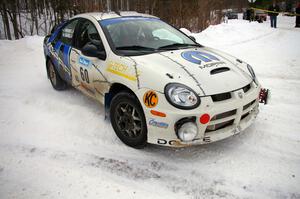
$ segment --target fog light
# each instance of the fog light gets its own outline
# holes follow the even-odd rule
[[[198,133],[198,129],[196,124],[192,122],[188,122],[183,124],[181,124],[183,125],[179,128],[177,134],[178,132],[178,138],[179,136],[180,140],[187,142],[191,141],[195,139]]]

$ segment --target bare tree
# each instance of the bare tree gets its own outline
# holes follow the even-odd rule
[[[157,16],[178,28],[184,27],[189,29],[192,31],[200,31],[212,24],[220,23],[222,16],[222,9],[229,8],[236,8],[240,10],[248,5],[248,0],[183,0],[62,0],[0,0],[0,11],[3,23],[3,30],[0,34],[5,34],[3,36],[8,39],[12,39],[13,34],[16,40],[17,39],[24,36],[24,34],[35,34],[42,35],[47,34],[54,25],[58,24],[72,16],[83,12],[100,11],[108,11],[131,10],[151,14]]]
[[[11,34],[10,28],[10,24],[8,18],[7,10],[8,10],[6,6],[6,1],[2,1],[1,4],[1,12],[4,28],[5,33],[5,37],[10,40],[12,39]]]

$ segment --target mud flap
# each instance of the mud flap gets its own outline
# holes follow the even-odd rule
[[[110,119],[109,116],[110,118],[110,114],[109,111],[110,113],[109,109],[110,111],[110,106],[112,98],[112,94],[110,93],[105,93],[105,121],[106,119]]]

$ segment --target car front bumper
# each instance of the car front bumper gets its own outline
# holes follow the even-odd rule
[[[159,101],[156,107],[152,108],[148,108],[142,103],[146,118],[148,133],[148,143],[156,144],[174,147],[183,147],[192,145],[205,144],[221,140],[240,133],[253,123],[258,113],[259,95],[261,87],[253,82],[246,86],[237,90],[226,93],[220,94],[219,99],[214,96],[209,96],[201,97],[201,104],[198,108],[191,110],[183,110],[176,108],[169,104],[163,93],[157,93]],[[176,123],[184,118],[191,118],[191,117],[195,118],[195,122],[198,129],[198,135],[191,142],[185,142],[179,139],[176,132]],[[210,114],[210,121],[205,124],[201,124],[200,117],[204,114]],[[165,113],[165,117],[154,116],[150,111],[153,110]],[[142,96],[144,92],[148,92],[148,89],[140,89],[138,95]],[[230,99],[222,99],[222,95],[228,94],[230,92]],[[138,98],[142,99],[144,98],[140,97]]]

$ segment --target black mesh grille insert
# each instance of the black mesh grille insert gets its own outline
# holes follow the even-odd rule
[[[248,86],[243,87],[244,94],[245,93],[247,93],[251,88],[251,84],[246,85]]]
[[[243,110],[245,110],[251,106],[251,105],[255,103],[256,100],[253,100],[253,101],[247,104],[243,107]]]
[[[230,121],[220,123],[215,125],[211,125],[207,127],[205,132],[210,132],[222,129],[232,125],[234,122],[234,120],[230,120]]]
[[[236,114],[236,109],[234,110],[229,111],[219,114],[215,115],[211,120],[211,121],[220,119],[224,118],[229,117]]]
[[[225,93],[213,95],[211,96],[213,101],[215,102],[227,100],[231,98],[231,93],[229,92],[227,93]]]
[[[245,114],[241,117],[241,121],[242,120],[247,117],[250,113],[249,112]]]

